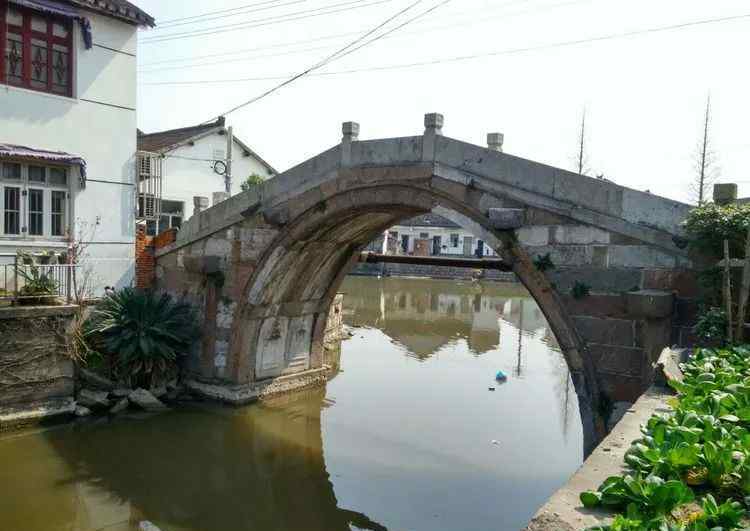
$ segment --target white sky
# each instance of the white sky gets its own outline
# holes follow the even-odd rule
[[[362,139],[422,134],[423,113],[438,112],[445,114],[444,135],[482,145],[488,132],[505,133],[505,152],[572,170],[582,107],[587,107],[589,167],[620,184],[687,201],[706,96],[710,90],[714,112],[713,139],[722,182],[739,182],[741,195],[750,195],[750,71],[746,58],[750,45],[750,17],[738,20],[612,40],[412,68],[304,78],[265,99],[228,116],[236,134],[281,171],[339,143],[341,121],[359,121]],[[241,22],[345,3],[353,0],[281,0],[261,6],[269,9],[196,24],[140,32],[138,126],[147,132],[190,125],[208,120],[278,83],[270,80],[191,85],[148,85],[165,81],[224,80],[290,75],[306,68],[414,1],[391,0],[337,14],[151,44],[144,42],[167,34]],[[554,43],[701,20],[750,13],[748,0],[453,0],[442,8],[380,41],[320,70],[327,72],[409,63]],[[159,21],[259,3],[264,0],[134,0]],[[162,61],[260,48],[266,49],[207,59],[167,62]],[[268,49],[273,46],[345,33],[353,35]],[[410,13],[416,14],[440,1],[425,0]],[[377,0],[361,0],[358,4],[372,4]]]

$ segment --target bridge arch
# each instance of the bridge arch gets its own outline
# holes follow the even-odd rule
[[[359,142],[357,124],[345,123],[343,143],[255,188],[190,218],[181,231],[176,242],[158,253],[157,287],[192,298],[204,311],[204,339],[192,358],[196,389],[233,402],[254,398],[268,382],[286,382],[287,376],[322,368],[324,334],[330,306],[341,282],[358,258],[360,250],[390,226],[408,218],[431,211],[447,216],[482,238],[506,261],[534,298],[547,319],[568,364],[579,399],[584,427],[585,448],[589,451],[603,433],[601,389],[612,400],[612,384],[637,395],[645,385],[653,351],[667,345],[671,331],[672,294],[624,295],[622,285],[643,289],[647,270],[673,271],[690,266],[686,256],[674,243],[686,205],[443,137],[439,115],[427,115],[424,136]],[[576,278],[587,278],[595,295],[587,300],[573,300],[568,291]],[[532,262],[535,255],[550,253],[559,267],[555,273],[538,271]],[[645,308],[630,302],[650,299]],[[219,274],[222,283],[211,283]],[[601,376],[611,374],[613,383]]]

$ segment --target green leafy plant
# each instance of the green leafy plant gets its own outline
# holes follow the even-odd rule
[[[710,493],[703,500],[702,508],[703,508],[703,520],[709,529],[713,529],[719,527],[726,529],[732,529],[740,526],[741,520],[745,513],[739,502],[728,500],[719,505]]]
[[[686,220],[683,224],[692,248],[716,258],[721,258],[723,254],[722,242],[725,238],[730,242],[730,252],[733,257],[744,257],[744,244],[748,228],[750,227],[750,204],[734,204],[722,206],[711,203],[707,203],[691,210]]]
[[[679,505],[693,501],[694,497],[693,493],[689,487],[680,481],[676,480],[667,481],[655,475],[650,475],[644,478],[640,474],[623,476],[613,476],[604,481],[597,491],[588,491],[581,494],[580,499],[584,506],[588,508],[595,507],[600,505],[615,508],[625,508],[631,503],[635,503],[645,515],[653,516],[666,514]]]
[[[42,301],[46,301],[57,294],[58,284],[49,268],[45,268],[36,261],[34,256],[30,254],[22,252],[17,252],[17,258],[18,266],[16,270],[21,280],[22,286],[18,291],[18,295],[30,302],[36,303]],[[45,263],[49,261],[49,255],[43,254],[39,256],[39,260]]]
[[[550,270],[555,268],[555,265],[551,259],[550,253],[546,253],[545,255],[538,255],[533,261],[534,264],[537,270],[542,272]]]
[[[726,336],[727,326],[727,319],[726,312],[720,308],[712,307],[702,312],[699,316],[695,326],[695,332],[699,339],[704,344],[723,344]]]
[[[685,381],[670,383],[679,394],[669,402],[674,412],[652,416],[642,429],[643,436],[634,442],[625,454],[625,463],[633,471],[626,475],[608,478],[597,490],[581,493],[581,502],[588,507],[601,506],[625,511],[616,517],[610,526],[597,528],[613,530],[706,531],[729,530],[744,526],[745,511],[737,499],[746,499],[750,492],[750,346],[736,345],[729,348],[697,349],[691,359],[681,365]],[[696,504],[692,500],[691,486],[700,489],[701,498]]]
[[[100,350],[113,357],[113,364],[120,378],[133,385],[152,386],[175,372],[178,357],[186,352],[197,335],[198,327],[191,306],[184,302],[174,301],[170,295],[126,288],[107,297],[96,306],[85,326],[85,337],[94,350]]]
[[[586,284],[576,280],[571,290],[571,294],[574,299],[583,299],[589,295],[591,290],[590,286]]]
[[[264,181],[263,177],[255,173],[253,173],[246,178],[240,185],[242,191],[245,192],[263,183]]]

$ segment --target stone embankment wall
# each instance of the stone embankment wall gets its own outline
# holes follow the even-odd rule
[[[58,414],[71,413],[74,409],[74,366],[67,354],[66,337],[76,311],[76,306],[42,307],[20,307],[0,308],[0,311],[0,411],[0,430]]]
[[[591,454],[581,467],[565,485],[556,492],[539,510],[524,531],[579,531],[590,527],[606,525],[612,521],[612,513],[599,509],[587,509],[582,506],[579,496],[582,491],[596,490],[606,478],[625,472],[624,456],[632,441],[642,436],[640,428],[653,414],[668,411],[666,401],[671,395],[667,389],[654,386],[646,391],[624,415],[622,419]]]

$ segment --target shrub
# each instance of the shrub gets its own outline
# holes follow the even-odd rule
[[[729,240],[731,257],[743,257],[747,231],[750,226],[750,204],[734,204],[722,206],[712,203],[708,203],[691,210],[684,224],[692,248],[717,258],[723,257],[723,239]]]
[[[242,191],[245,192],[263,183],[264,181],[263,177],[255,173],[253,173],[246,178],[240,185]]]
[[[718,345],[723,344],[727,330],[727,317],[725,311],[719,308],[712,307],[704,311],[699,315],[695,328],[695,332],[701,342],[706,345]]]
[[[94,350],[100,350],[110,357],[118,378],[126,381],[132,385],[153,386],[176,372],[178,357],[184,353],[198,336],[198,326],[190,305],[180,301],[174,301],[170,295],[126,288],[107,297],[95,307],[85,326],[85,337]]]

